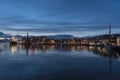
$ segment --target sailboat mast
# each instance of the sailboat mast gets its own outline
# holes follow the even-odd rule
[[[27,34],[25,44],[27,44],[28,46],[29,42],[29,35],[27,31]]]
[[[111,23],[109,23],[109,35],[111,35]]]
[[[111,23],[109,21],[109,42],[111,42]]]
[[[27,31],[27,33],[27,40],[28,38],[29,36]]]

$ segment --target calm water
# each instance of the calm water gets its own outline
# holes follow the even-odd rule
[[[67,46],[62,47],[51,45],[53,46],[35,46],[37,47],[30,46],[30,48],[23,46],[17,45],[11,46],[7,43],[0,43],[0,80],[81,80],[120,80],[120,63],[119,54],[109,55],[106,50],[105,48],[98,48],[82,46],[71,46],[67,47]]]

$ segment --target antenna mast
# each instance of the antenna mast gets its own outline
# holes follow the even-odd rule
[[[109,21],[109,42],[111,42],[111,23]]]

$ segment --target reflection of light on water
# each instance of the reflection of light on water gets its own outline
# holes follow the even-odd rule
[[[73,52],[77,51],[76,50],[75,46],[71,46],[71,51]]]
[[[0,49],[3,49],[4,48],[4,44],[0,43]]]
[[[12,46],[11,49],[12,54],[16,54],[14,53],[17,52],[17,46]]]

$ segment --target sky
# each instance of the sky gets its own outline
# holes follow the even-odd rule
[[[98,35],[103,34],[107,34],[108,32],[109,21],[110,22],[111,22],[112,29],[112,33],[119,33],[120,31],[120,0],[0,0],[0,31],[6,33],[6,34],[19,35],[24,35],[28,32],[32,35],[54,35],[67,34],[79,37],[88,36]]]

